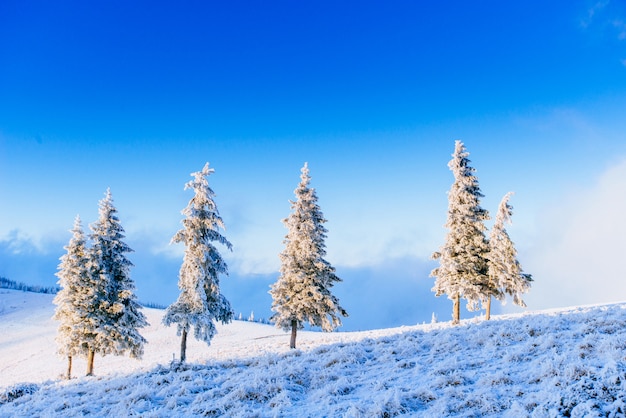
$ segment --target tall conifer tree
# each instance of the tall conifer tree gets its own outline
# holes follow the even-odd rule
[[[470,165],[469,154],[462,142],[457,140],[453,157],[448,165],[454,176],[454,180],[448,195],[448,214],[445,226],[448,230],[445,243],[438,252],[433,254],[433,258],[439,260],[440,265],[431,272],[431,276],[436,278],[433,290],[437,297],[445,293],[453,302],[453,323],[460,322],[460,298],[467,299],[467,310],[478,310],[482,301],[496,290],[489,286],[488,261],[489,245],[485,235],[486,228],[483,222],[489,218],[488,212],[480,206],[481,193],[475,171]]]
[[[99,220],[90,226],[92,232],[90,236],[92,243],[89,265],[93,283],[91,290],[93,303],[90,309],[90,316],[96,333],[92,341],[87,342],[89,347],[87,374],[93,374],[93,361],[95,353],[121,355],[127,353],[133,358],[142,358],[145,339],[138,333],[138,328],[145,327],[147,322],[136,299],[134,283],[130,277],[130,269],[133,265],[125,254],[134,251],[123,240],[125,236],[115,208],[110,190],[108,189],[104,198],[99,205]]]
[[[524,307],[527,306],[521,298],[521,294],[528,292],[530,288],[532,279],[531,275],[522,273],[522,268],[517,258],[517,251],[506,230],[505,223],[511,223],[512,207],[509,203],[512,193],[507,193],[500,203],[493,227],[490,236],[489,272],[490,282],[498,289],[500,298],[503,299],[505,293],[513,297],[513,302],[517,305]],[[487,320],[490,316],[490,298],[487,304]]]
[[[280,255],[281,263],[280,276],[269,292],[273,298],[272,309],[275,313],[271,318],[277,327],[291,332],[290,347],[295,349],[297,330],[303,328],[306,321],[313,326],[319,326],[325,331],[331,331],[342,324],[339,316],[348,316],[345,310],[339,305],[339,301],[330,291],[334,284],[342,280],[335,275],[335,269],[324,258],[326,254],[325,241],[327,231],[323,224],[326,222],[318,204],[315,189],[309,187],[310,179],[308,165],[305,163],[301,171],[301,181],[295,191],[296,200],[291,202],[292,214],[282,221],[288,229],[284,242],[285,248]]]
[[[89,271],[87,266],[88,260],[86,240],[81,221],[79,216],[76,216],[72,231],[72,236],[68,245],[63,248],[67,251],[61,258],[56,275],[59,279],[60,290],[56,295],[53,301],[56,306],[53,318],[60,322],[56,338],[59,354],[67,356],[68,366],[66,374],[67,379],[71,379],[72,365],[72,360],[75,355],[87,355],[83,344],[92,332],[86,324],[87,308],[89,304],[87,289],[90,283]]]
[[[214,172],[207,162],[202,171],[191,173],[194,179],[185,185],[185,190],[190,189],[194,190],[194,196],[182,212],[185,218],[182,222],[184,227],[173,236],[172,242],[185,244],[184,258],[180,269],[178,286],[181,292],[176,302],[168,307],[163,319],[165,325],[177,324],[177,334],[181,336],[181,349],[180,359],[183,363],[186,358],[186,344],[188,331],[193,328],[195,338],[209,344],[216,333],[215,320],[226,324],[232,320],[234,313],[228,300],[221,294],[219,284],[219,275],[227,273],[227,265],[212,242],[217,242],[232,251],[232,244],[218,231],[225,228],[214,200],[215,192],[209,187],[208,176]]]

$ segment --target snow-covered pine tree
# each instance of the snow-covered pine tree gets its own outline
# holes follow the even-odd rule
[[[488,211],[480,207],[481,193],[475,171],[470,165],[469,154],[461,141],[457,140],[453,157],[448,165],[454,176],[454,180],[448,195],[448,214],[445,226],[448,230],[445,243],[438,252],[433,253],[433,258],[439,260],[439,267],[432,270],[431,276],[436,278],[433,290],[437,297],[445,293],[453,302],[453,322],[457,324],[460,320],[460,298],[467,299],[467,310],[478,310],[481,302],[486,300],[488,296],[496,292],[495,288],[489,286],[488,263],[489,244],[486,238],[484,221],[489,219]]]
[[[85,322],[88,291],[86,291],[90,283],[90,277],[87,265],[88,261],[86,239],[79,216],[76,216],[72,231],[73,235],[65,249],[66,253],[61,258],[56,275],[59,279],[60,290],[52,302],[57,306],[53,318],[60,322],[56,339],[58,346],[58,353],[67,357],[68,363],[66,378],[71,379],[73,357],[77,355],[86,355],[83,344],[85,340],[93,336],[93,332]]]
[[[129,353],[132,358],[142,358],[145,340],[137,330],[148,325],[134,294],[135,287],[130,275],[130,269],[133,265],[125,254],[134,251],[123,240],[125,235],[113,203],[111,192],[108,188],[105,197],[99,204],[99,220],[90,225],[92,246],[89,252],[89,267],[93,283],[91,291],[92,304],[89,308],[89,315],[97,334],[88,344],[88,356],[87,375],[93,374],[93,360],[96,352],[104,356],[109,354],[118,355]]]
[[[528,292],[531,286],[532,276],[529,274],[522,273],[522,268],[517,258],[517,251],[506,230],[505,223],[511,224],[512,206],[508,203],[513,193],[510,192],[505,195],[500,203],[493,227],[490,235],[489,274],[490,280],[500,292],[500,299],[504,299],[504,293],[511,295],[515,304],[519,306],[526,307],[526,305],[521,298],[521,294]],[[490,305],[491,299],[489,298],[487,305],[487,310],[486,319],[490,319]]]
[[[325,241],[327,230],[323,225],[326,221],[318,205],[315,189],[309,187],[310,179],[307,162],[301,170],[301,181],[295,191],[296,200],[291,202],[292,214],[282,221],[288,229],[284,242],[285,248],[280,255],[281,263],[280,276],[269,292],[273,297],[272,308],[273,313],[271,320],[278,327],[291,332],[290,348],[295,348],[297,330],[303,328],[306,321],[313,326],[319,326],[324,331],[331,331],[342,324],[339,315],[346,317],[347,313],[339,304],[338,299],[329,291],[335,283],[342,280],[335,275],[335,269],[324,258],[326,254]]]
[[[227,274],[227,265],[212,242],[219,243],[232,251],[232,244],[218,231],[225,228],[214,200],[215,192],[209,187],[208,176],[215,171],[206,163],[202,171],[191,173],[194,179],[185,185],[185,190],[193,188],[194,196],[182,212],[185,218],[182,222],[183,228],[174,235],[172,242],[185,244],[184,258],[180,269],[178,286],[181,292],[177,300],[167,308],[162,322],[167,326],[177,323],[177,335],[181,335],[181,350],[180,361],[184,362],[186,358],[186,342],[189,329],[193,328],[195,338],[210,345],[211,340],[216,333],[215,320],[226,324],[232,320],[234,313],[228,300],[221,294],[219,284],[219,274]]]

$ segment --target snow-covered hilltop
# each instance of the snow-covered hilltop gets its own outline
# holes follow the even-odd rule
[[[142,361],[109,356],[96,360],[94,377],[82,377],[69,381],[57,380],[64,370],[64,359],[57,356],[54,340],[57,323],[50,319],[53,313],[52,296],[0,289],[0,417],[29,416],[139,416],[150,417],[177,416],[350,416],[359,417],[408,415],[415,416],[624,416],[626,409],[626,304],[586,307],[495,318],[490,321],[465,320],[458,327],[442,323],[354,333],[330,333],[302,332],[298,350],[288,350],[289,335],[270,326],[238,321],[219,327],[211,346],[190,340],[188,364],[176,370],[169,364],[180,343],[173,329],[161,326],[162,311],[144,309],[150,325],[143,333],[148,341]],[[74,374],[81,375],[85,365],[77,360]]]

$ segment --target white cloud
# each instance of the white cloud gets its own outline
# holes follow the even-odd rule
[[[527,299],[531,308],[542,308],[593,303],[600,303],[626,300],[626,284],[623,261],[626,255],[626,158],[607,169],[592,187],[576,190],[563,197],[556,205],[546,212],[538,241],[525,257],[524,268],[535,277],[535,283]]]
[[[226,238],[233,244],[233,252],[220,248],[220,252],[227,262],[229,267],[229,271],[242,275],[261,275],[274,273],[278,271],[280,267],[280,262],[278,254],[282,251],[283,247],[282,240],[286,230],[277,222],[274,224],[264,224],[248,222],[245,226],[245,230],[239,229]]]
[[[587,10],[587,14],[581,21],[581,27],[588,30],[592,25],[599,28],[603,31],[609,31],[610,35],[615,37],[620,41],[626,40],[626,22],[620,12],[614,7],[610,9],[608,7],[610,2],[608,0],[598,2],[593,6]],[[602,13],[603,17],[598,17]]]
[[[19,230],[13,230],[4,237],[0,237],[0,276],[16,281],[45,286],[53,286],[57,280],[55,276],[60,257],[64,252],[63,246],[67,243],[56,242],[48,236],[36,239]]]
[[[62,254],[63,250],[63,245],[57,235],[48,234],[40,235],[33,235],[28,233],[21,229],[13,229],[4,236],[0,236],[0,245],[3,249],[3,254],[16,255],[31,254],[35,253],[46,254],[54,253],[58,249]]]
[[[374,267],[393,259],[408,257],[412,258],[429,259],[430,254],[438,249],[438,238],[443,239],[445,232],[442,227],[437,226],[433,228],[413,226],[385,225],[386,231],[379,231],[364,227],[365,223],[358,223],[348,226],[343,226],[332,231],[327,241],[328,245],[328,259],[333,265],[353,268],[358,267]],[[437,235],[431,229],[441,233]]]
[[[581,24],[582,28],[587,28],[592,22],[597,14],[602,10],[609,4],[610,0],[603,0],[597,2],[591,7],[587,11],[587,15],[582,19]]]
[[[370,219],[379,219],[377,209],[355,213],[349,209],[338,211],[329,211],[331,220],[326,224],[328,235],[326,240],[327,260],[335,267],[373,267],[392,259],[407,257],[416,257],[427,260],[431,253],[437,249],[444,239],[445,231],[442,226],[445,221],[445,205],[442,218],[433,224],[420,220],[417,211],[413,209],[414,217],[410,217],[396,208],[395,216],[388,215],[384,222],[374,222]],[[287,230],[280,222],[245,221],[233,224],[237,227],[227,231],[227,236],[233,245],[233,252],[222,252],[231,272],[243,275],[269,274],[278,272],[280,267],[279,253],[284,249],[283,241]],[[414,225],[406,225],[407,219],[414,220]]]
[[[613,25],[616,29],[618,33],[617,37],[618,37],[619,40],[625,40],[626,38],[626,22],[620,19],[617,19],[613,21]]]

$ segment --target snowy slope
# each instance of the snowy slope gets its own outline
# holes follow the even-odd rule
[[[195,342],[189,346],[189,365],[176,369],[169,362],[179,346],[174,330],[159,325],[161,311],[146,310],[151,327],[143,332],[149,342],[144,360],[140,362],[122,357],[96,357],[96,377],[60,381],[55,378],[65,369],[64,361],[54,355],[55,323],[49,319],[52,314],[51,296],[0,290],[0,387],[0,417],[27,416],[138,416],[151,417],[174,416],[351,416],[358,417],[406,415],[415,416],[624,416],[626,409],[626,304],[588,307],[496,318],[489,322],[469,320],[454,328],[445,323],[354,333],[300,333],[298,350],[288,350],[288,335],[267,325],[239,322],[221,327],[210,348]],[[22,389],[31,393],[6,401]],[[77,375],[84,373],[84,362],[74,368]],[[19,382],[36,382],[29,386]]]

